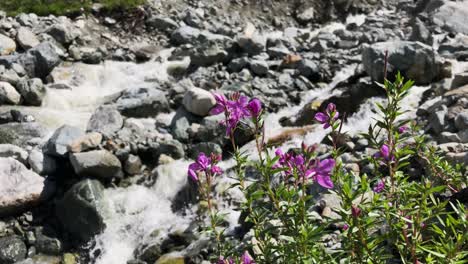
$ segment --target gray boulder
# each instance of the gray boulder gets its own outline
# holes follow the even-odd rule
[[[108,211],[108,208],[104,199],[104,187],[98,180],[85,179],[72,186],[65,194],[63,198],[57,204],[56,209],[56,213],[65,230],[69,232],[73,238],[79,242],[86,242],[92,239],[97,234],[101,232],[105,227],[104,218]]]
[[[21,100],[21,96],[16,90],[10,83],[0,81],[0,105],[4,104],[8,104],[15,105],[19,104]]]
[[[205,153],[206,155],[210,155],[211,153],[221,155],[222,153],[222,149],[220,145],[212,142],[203,142],[195,144],[190,148],[190,158],[196,160],[199,154],[201,153]]]
[[[160,90],[152,88],[134,88],[129,90],[128,90],[117,100],[116,104],[118,109],[122,115],[129,117],[152,117],[162,112],[169,112],[169,104],[167,99],[164,93]]]
[[[31,49],[29,49],[26,53],[19,56],[19,63],[23,66],[27,73],[31,78],[35,77],[43,79],[48,76],[54,67],[58,65],[61,61],[54,45],[50,42],[44,42]]]
[[[0,215],[4,215],[13,213],[17,213],[32,206],[37,205],[49,195],[49,190],[45,190],[45,179],[34,172],[28,169],[20,162],[12,158],[0,158]]]
[[[250,64],[250,68],[253,73],[259,76],[264,76],[268,73],[269,67],[267,62],[263,60],[253,60],[248,64]]]
[[[154,15],[152,16],[146,20],[146,25],[150,27],[155,28],[162,31],[167,31],[165,32],[171,31],[177,28],[178,24],[173,20],[171,18],[165,17],[158,15]]]
[[[47,144],[45,153],[54,156],[60,157],[64,157],[68,152],[68,146],[75,140],[80,137],[84,135],[83,131],[79,128],[67,125],[64,125],[56,130],[52,136],[49,140]]]
[[[242,50],[250,55],[255,55],[265,51],[266,43],[266,38],[257,32],[257,31],[254,25],[250,23],[248,23],[244,30],[244,31],[238,38],[237,42],[239,46]]]
[[[463,86],[468,84],[468,72],[462,72],[464,73],[455,74],[454,78],[451,85],[451,89],[455,89]]]
[[[56,171],[57,165],[55,159],[54,159],[48,155],[43,154],[41,150],[33,149],[29,154],[28,159],[28,163],[32,170],[38,174],[41,175],[48,175],[53,173]]]
[[[371,76],[373,80],[383,82],[384,62],[385,53],[388,49],[388,77],[393,78],[398,70],[406,77],[415,81],[416,85],[426,85],[444,78],[446,74],[444,70],[443,60],[433,51],[431,47],[420,42],[400,41],[390,41],[377,43],[370,45],[364,45],[362,51],[362,61],[366,72]]]
[[[67,45],[71,43],[74,39],[78,37],[80,33],[79,32],[74,26],[73,24],[66,20],[55,23],[46,30],[46,33],[53,37],[56,41],[63,45]]]
[[[80,176],[86,176],[95,177],[103,180],[107,180],[112,178],[116,176],[121,172],[122,166],[118,158],[111,153],[105,150],[98,150],[87,152],[70,154],[70,160],[76,174]]]
[[[68,147],[69,152],[74,153],[79,153],[90,149],[94,149],[98,147],[100,144],[102,140],[102,134],[101,134],[97,132],[92,132],[75,139],[72,143],[69,144]]]
[[[87,132],[99,132],[108,137],[110,136],[122,128],[123,124],[123,118],[120,113],[115,106],[108,105],[104,105],[99,107],[94,113],[91,117],[88,123],[87,128]]]
[[[0,263],[5,264],[13,264],[25,259],[27,254],[27,248],[25,244],[19,237],[15,236],[6,237],[0,238]]]
[[[455,126],[456,126],[458,130],[463,131],[468,129],[468,109],[465,109],[465,110],[461,112],[456,116],[455,121]]]
[[[138,156],[130,154],[126,160],[124,166],[124,170],[127,174],[131,175],[135,175],[141,172],[142,163],[141,159]]]
[[[37,78],[32,78],[34,79],[27,79],[29,80],[24,79],[19,82],[17,86],[18,91],[23,97],[23,98],[25,105],[38,106],[40,106],[45,95],[46,91],[46,90],[41,79]]]
[[[16,44],[14,40],[2,34],[0,34],[0,55],[8,55],[16,51]]]
[[[27,50],[36,46],[40,44],[40,43],[36,36],[29,28],[25,27],[20,27],[17,32],[16,39],[20,46],[25,50]]]
[[[182,26],[173,32],[171,36],[171,40],[176,44],[182,45],[183,44],[190,44],[196,41],[201,32],[200,30],[189,26]]]
[[[444,1],[443,5],[436,9],[431,16],[434,23],[445,28],[450,30],[456,33],[468,34],[468,0],[464,0],[462,1]]]
[[[6,158],[10,157],[15,159],[19,161],[25,165],[27,165],[28,153],[28,152],[21,148],[17,146],[10,144],[0,144],[0,157],[2,158]]]
[[[214,97],[210,92],[200,88],[193,87],[185,93],[183,100],[183,104],[186,110],[194,114],[201,116],[207,116],[212,108],[216,105],[216,101]]]

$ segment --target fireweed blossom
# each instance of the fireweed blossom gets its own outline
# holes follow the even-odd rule
[[[405,132],[410,129],[409,128],[409,127],[405,125],[404,125],[400,127],[399,126],[398,131],[400,134]]]
[[[315,113],[315,118],[319,123],[323,124],[323,128],[326,129],[333,125],[335,121],[339,118],[339,113],[336,109],[336,105],[332,103],[329,103],[325,111],[326,112],[320,112],[316,114]]]
[[[193,181],[198,182],[199,178],[198,177],[199,173],[204,173],[207,175],[215,176],[216,175],[222,174],[222,169],[216,165],[221,159],[222,158],[218,155],[214,155],[213,153],[210,157],[207,157],[202,151],[195,162],[189,165],[188,170],[188,175]]]
[[[249,98],[238,93],[234,93],[229,100],[224,95],[213,93],[217,103],[214,108],[210,112],[210,114],[215,115],[222,113],[225,113],[227,119],[222,122],[226,127],[226,135],[231,135],[231,134],[237,126],[241,119],[254,116],[255,117],[259,115],[261,111],[261,103],[259,99],[254,99],[249,102]]]
[[[295,171],[300,178],[309,179],[313,180],[323,187],[330,189],[334,186],[330,176],[333,169],[335,165],[335,161],[333,159],[315,160],[306,161],[304,155],[300,154],[295,154],[287,153],[285,154],[279,149],[275,151],[276,156],[279,157],[278,163],[274,165],[274,169],[279,168],[285,169],[286,174],[292,175]]]
[[[387,161],[393,160],[394,159],[393,155],[391,155],[389,146],[387,144],[383,144],[380,149],[375,155],[374,153],[374,158],[381,158]]]
[[[373,186],[373,191],[376,193],[381,193],[385,188],[385,184],[383,180],[378,180],[378,181],[374,187]]]
[[[255,262],[252,257],[251,257],[247,251],[245,251],[243,255],[241,257],[241,263],[244,264],[255,264]]]

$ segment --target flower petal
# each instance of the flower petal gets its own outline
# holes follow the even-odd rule
[[[334,187],[334,185],[330,177],[331,176],[325,175],[317,174],[316,179],[317,183],[323,187],[330,189]]]
[[[323,124],[327,122],[328,122],[328,116],[325,114],[321,112],[315,114],[315,119],[319,122]]]

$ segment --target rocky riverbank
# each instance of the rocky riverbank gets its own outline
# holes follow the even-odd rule
[[[368,142],[355,136],[359,130],[366,130],[374,111],[369,102],[378,101],[382,93],[374,81],[383,81],[384,55],[388,51],[389,77],[400,71],[406,77],[414,80],[417,87],[405,106],[422,130],[450,161],[468,165],[468,25],[468,2],[443,0],[395,1],[362,0],[358,1],[168,1],[155,2],[126,13],[108,13],[95,6],[92,13],[71,18],[25,14],[10,18],[0,11],[0,263],[117,263],[205,263],[213,245],[199,234],[197,212],[205,207],[197,203],[196,187],[186,177],[187,162],[202,152],[223,154],[225,169],[230,167],[230,146],[219,116],[210,116],[209,112],[216,102],[211,92],[215,90],[224,93],[238,92],[261,99],[270,114],[266,121],[268,141],[273,146],[290,147],[303,140],[309,143],[327,142],[314,124],[313,116],[330,102],[334,102],[340,112],[348,116],[347,128],[351,135],[343,143],[348,152],[342,156],[346,168],[356,172],[372,171],[364,156],[377,151],[368,147]],[[243,198],[236,189],[228,189],[231,180],[228,176],[218,179],[216,188],[219,205],[228,215],[226,222],[230,239],[240,242],[251,238],[241,222],[238,207]],[[317,218],[335,216],[332,211],[340,205],[332,194],[317,196]],[[236,140],[248,152],[254,135],[250,124],[243,124],[242,129],[236,131]],[[326,242],[327,247],[339,249],[339,243],[332,235]],[[412,174],[417,176],[419,167],[415,160]],[[247,176],[256,177],[253,168]]]

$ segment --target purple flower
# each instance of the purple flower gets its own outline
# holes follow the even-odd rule
[[[326,160],[318,161],[315,167],[311,169],[311,173],[313,178],[317,183],[323,187],[330,189],[334,187],[334,185],[331,179],[330,175],[335,165],[335,160],[331,159],[324,159]]]
[[[348,224],[344,224],[342,228],[344,232],[345,231],[349,229],[349,225]]]
[[[379,180],[374,187],[373,190],[375,193],[379,193],[383,191],[385,188],[385,184],[383,180]]]
[[[219,157],[215,155],[211,155],[211,159],[206,156],[202,151],[195,162],[189,165],[188,170],[188,176],[194,181],[199,181],[198,174],[198,173],[203,172],[207,174],[209,173],[209,174],[213,176],[217,174],[221,174],[223,172],[222,169],[215,165],[219,160],[218,159]]]
[[[260,114],[262,110],[262,105],[260,100],[256,98],[255,98],[251,100],[248,105],[248,108],[250,112],[252,117],[258,117]]]
[[[319,123],[323,124],[323,128],[326,129],[331,126],[333,125],[334,121],[338,119],[339,115],[339,112],[336,111],[336,105],[332,103],[329,103],[326,108],[325,112],[320,112],[315,114],[315,118]]]
[[[210,114],[215,115],[222,113],[226,111],[228,106],[228,102],[227,98],[223,95],[221,94],[213,93],[214,96],[216,100],[217,104],[211,109]]]
[[[400,134],[403,133],[409,129],[408,126],[405,125],[400,127],[399,126],[398,131]]]
[[[383,144],[380,149],[378,153],[374,154],[374,157],[377,158],[382,158],[387,161],[393,160],[394,157],[391,155],[389,146],[387,144]]]
[[[245,251],[243,255],[241,257],[241,263],[244,264],[255,264],[255,262],[252,257],[251,257],[247,251]]]

